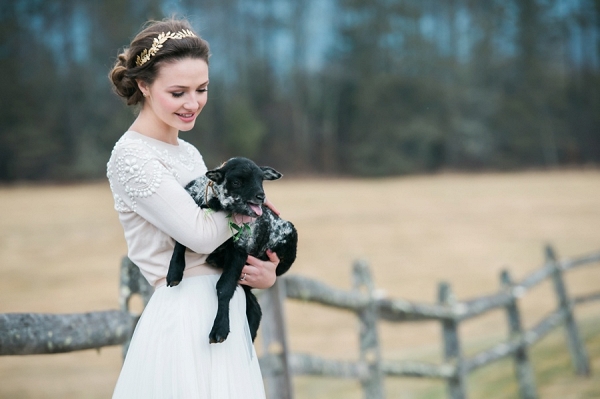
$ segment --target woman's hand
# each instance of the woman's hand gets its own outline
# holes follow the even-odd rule
[[[267,199],[265,199],[264,205],[271,209],[277,216],[280,216],[280,211],[278,211],[276,207]]]
[[[267,250],[268,261],[263,261],[250,255],[248,256],[247,263],[242,270],[239,282],[241,284],[247,285],[254,288],[263,289],[271,287],[276,282],[276,268],[280,261],[276,253],[272,252],[271,250]]]

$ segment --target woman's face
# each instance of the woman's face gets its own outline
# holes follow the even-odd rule
[[[160,65],[158,76],[152,84],[148,85],[143,82],[138,82],[140,89],[145,96],[145,103],[142,111],[151,111],[155,120],[153,122],[157,128],[163,128],[167,131],[174,129],[178,131],[188,131],[193,128],[197,117],[207,102],[207,89],[209,80],[207,63],[203,59],[189,58]]]

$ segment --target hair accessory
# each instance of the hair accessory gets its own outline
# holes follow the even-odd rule
[[[138,67],[143,65],[150,60],[151,57],[155,55],[165,42],[169,39],[182,39],[186,37],[197,37],[192,31],[187,29],[184,29],[180,31],[175,33],[168,32],[166,33],[163,32],[159,34],[157,38],[154,38],[152,46],[148,49],[144,49],[141,54],[137,56],[136,60],[136,64]]]

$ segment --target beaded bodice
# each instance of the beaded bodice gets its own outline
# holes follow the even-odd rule
[[[137,198],[151,196],[161,186],[162,174],[165,168],[183,185],[198,175],[190,176],[186,172],[191,172],[200,167],[204,172],[206,168],[201,156],[193,146],[183,140],[179,139],[180,146],[175,146],[145,137],[136,137],[142,135],[132,132],[136,134],[125,135],[117,142],[112,152],[110,160],[107,165],[107,176],[111,185],[115,202],[115,209],[120,212],[136,212]],[[127,196],[127,201],[116,193],[112,185],[117,183],[122,185]]]

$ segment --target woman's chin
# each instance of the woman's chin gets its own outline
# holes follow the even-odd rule
[[[195,122],[191,122],[193,123],[188,123],[182,126],[180,126],[178,130],[180,131],[184,131],[185,132],[189,131],[193,129],[195,125]]]

